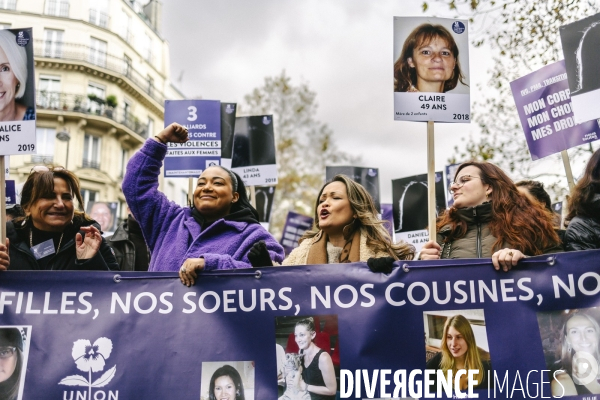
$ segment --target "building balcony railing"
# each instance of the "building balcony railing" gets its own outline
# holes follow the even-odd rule
[[[36,105],[38,110],[60,110],[100,116],[110,119],[125,126],[139,135],[144,138],[148,138],[148,125],[140,122],[139,119],[123,108],[108,106],[102,103],[105,99],[95,100],[91,100],[86,95],[70,94],[59,92],[52,92],[41,90],[36,91]]]
[[[88,46],[73,43],[38,40],[34,40],[34,55],[37,57],[55,58],[65,60],[86,62],[106,69],[129,78],[142,92],[146,93],[160,104],[164,104],[164,94],[157,90],[155,86],[150,83],[147,76],[143,76],[133,68],[131,64],[122,57],[118,57]]]
[[[98,161],[90,160],[84,158],[83,160],[82,167],[85,168],[100,169],[100,164]]]
[[[108,28],[108,26],[110,18],[108,14],[102,11],[91,8],[89,11],[89,22],[103,28]]]

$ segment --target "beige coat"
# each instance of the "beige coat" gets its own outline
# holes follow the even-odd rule
[[[306,265],[307,260],[310,248],[320,237],[320,233],[314,237],[303,241],[298,247],[292,251],[288,257],[283,261],[282,265]],[[360,262],[366,262],[369,258],[378,257],[386,257],[390,255],[386,252],[379,252],[377,253],[367,246],[367,236],[361,229],[359,255],[360,253]]]

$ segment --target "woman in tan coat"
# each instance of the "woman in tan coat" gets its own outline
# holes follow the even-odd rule
[[[359,262],[367,262],[372,271],[391,272],[395,260],[411,260],[414,256],[414,247],[403,242],[394,244],[382,220],[377,217],[378,213],[371,197],[364,187],[344,175],[337,175],[320,189],[315,208],[315,223],[313,229],[307,231],[300,240],[300,245],[283,261],[283,265],[302,265]],[[249,257],[252,263],[254,256],[259,254],[260,245],[256,245]],[[253,266],[264,266],[265,262],[253,262]]]

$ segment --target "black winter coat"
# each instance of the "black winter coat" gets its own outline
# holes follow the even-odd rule
[[[76,259],[75,242],[75,233],[70,237],[65,237],[62,245],[57,254],[52,255],[45,270],[98,270],[102,271],[119,270],[119,266],[116,261],[113,251],[103,237],[101,246],[95,256],[90,259],[80,261]],[[43,270],[31,252],[28,241],[25,239],[29,234],[29,228],[27,224],[18,223],[16,227],[12,221],[8,221],[6,225],[7,238],[10,240],[9,252],[10,260],[9,270]],[[100,231],[100,225],[95,220],[87,220],[79,216],[75,216],[73,220],[73,227],[70,231],[78,232],[80,227],[93,225]]]
[[[577,216],[569,222],[565,235],[565,251],[572,251],[592,249],[596,249],[600,248],[600,218]]]

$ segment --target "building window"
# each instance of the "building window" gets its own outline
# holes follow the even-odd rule
[[[92,37],[90,40],[90,50],[89,59],[90,63],[106,68],[107,42]]]
[[[82,197],[85,205],[91,202],[97,201],[98,196],[98,192],[96,191],[86,189],[82,189],[81,192]]]
[[[88,111],[99,115],[103,113],[104,108],[104,104],[106,96],[105,91],[105,87],[101,85],[89,82],[88,87]]]
[[[61,84],[60,77],[44,75],[40,75],[38,86],[37,101],[37,106],[42,108],[57,109],[60,107],[60,96]]]
[[[146,33],[142,36],[142,42],[141,53],[144,58],[149,62],[152,63],[152,40],[150,36]]]
[[[54,16],[65,17],[69,17],[69,0],[46,0],[46,14]]]
[[[48,29],[44,29],[44,57],[60,58],[62,57],[63,35],[63,31]]]
[[[90,135],[86,134],[84,138],[83,161],[83,168],[89,168],[100,169],[100,138]]]
[[[132,59],[126,55],[124,55],[124,60],[123,58],[124,64],[124,70],[123,72],[126,77],[131,78],[132,68]]]
[[[152,77],[148,75],[147,80],[147,90],[149,95],[152,96],[153,96],[154,88],[154,81]]]
[[[154,136],[154,121],[152,118],[148,117],[147,130],[145,137],[150,137]]]
[[[37,163],[42,163],[49,164],[53,163],[54,145],[55,141],[56,131],[54,128],[36,128],[36,140],[37,154],[32,156],[32,162]]]
[[[132,19],[130,15],[124,10],[122,10],[121,15],[121,22],[120,26],[119,35],[126,41],[130,43],[132,42],[131,27]]]
[[[109,18],[108,13],[108,0],[94,0],[92,6],[89,11],[89,22],[93,24],[97,25],[103,28],[108,28],[108,22]]]
[[[0,0],[0,9],[15,10],[16,10],[16,0]]]
[[[123,178],[126,171],[126,167],[128,159],[128,151],[125,149],[121,149],[120,169],[120,173],[119,177]]]

